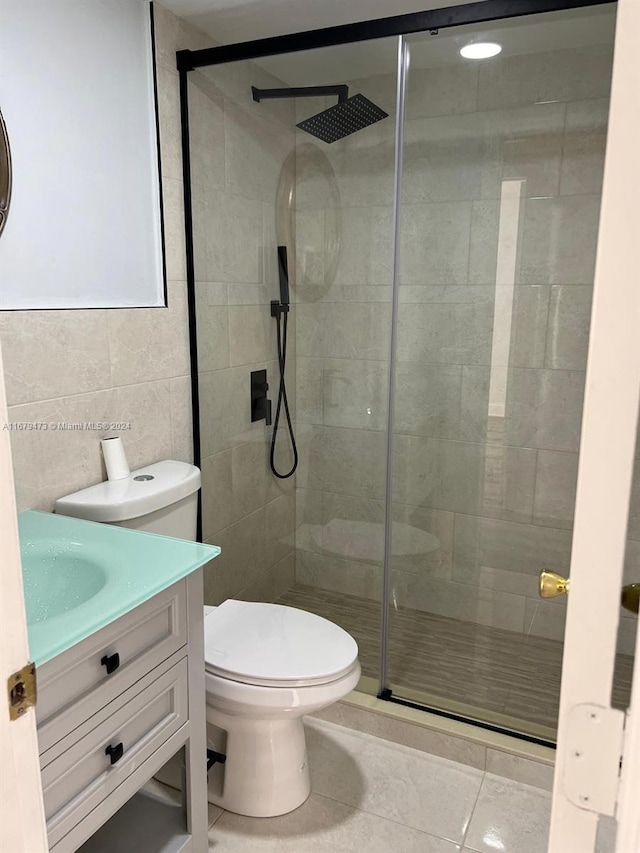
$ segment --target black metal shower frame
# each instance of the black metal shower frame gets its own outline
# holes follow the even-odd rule
[[[197,50],[181,50],[176,53],[180,98],[186,263],[190,349],[194,464],[201,468],[200,411],[199,400],[194,249],[189,130],[188,74],[198,68],[365,41],[428,32],[436,34],[439,30],[545,13],[609,4],[618,0],[481,0],[461,5],[401,15]],[[393,696],[390,690],[382,685],[379,698],[430,712],[443,717],[469,723],[487,730],[507,734],[526,741],[555,748],[555,742],[499,726]],[[199,493],[197,533],[198,541],[202,541],[202,507]]]

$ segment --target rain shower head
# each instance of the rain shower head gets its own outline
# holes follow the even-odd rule
[[[362,129],[387,117],[387,113],[361,94],[357,94],[297,124],[298,127],[327,143],[331,143]]]
[[[333,86],[325,86],[262,90],[252,87],[253,99],[258,102],[270,98],[293,98],[315,96],[338,95],[338,103],[309,118],[298,123],[297,127],[329,144],[347,136],[387,117],[387,113],[360,93],[348,98],[348,87],[343,84]]]

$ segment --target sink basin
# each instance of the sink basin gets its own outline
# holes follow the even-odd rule
[[[71,543],[62,543],[52,539],[29,544],[23,549],[22,560],[27,619],[28,623],[38,623],[68,613],[95,596],[106,584],[108,579],[106,571],[96,562],[80,555]]]
[[[64,516],[29,510],[18,515],[30,657],[37,665],[41,665],[107,625],[208,562],[221,552],[217,547]]]

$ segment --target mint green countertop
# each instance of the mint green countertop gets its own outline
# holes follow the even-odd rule
[[[36,665],[41,665],[102,628],[219,555],[221,550],[216,547],[61,515],[30,510],[18,515],[30,655]]]

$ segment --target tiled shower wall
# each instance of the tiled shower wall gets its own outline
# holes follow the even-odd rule
[[[564,627],[564,601],[538,601],[536,579],[543,565],[563,573],[568,569],[611,66],[610,46],[598,46],[427,69],[411,67],[406,109],[394,452],[394,518],[392,595],[395,603],[487,625],[561,639]],[[393,119],[389,119],[325,149],[335,172],[335,184],[316,168],[300,174],[297,203],[298,419],[305,452],[298,480],[297,581],[375,599],[381,595],[382,534],[391,250],[390,239],[393,172]],[[503,180],[524,180],[505,416],[488,417],[500,193]],[[640,578],[640,485],[636,485],[629,530],[626,580]],[[394,78],[390,75],[360,80],[353,86],[393,114]],[[621,625],[620,649],[630,652],[635,622],[632,616]],[[335,268],[335,199],[339,197],[341,256]]]
[[[250,86],[270,88],[284,85],[251,62],[211,67],[192,72],[189,79],[191,155],[202,469],[203,540],[219,545],[223,550],[211,573],[205,577],[205,601],[213,605],[232,597],[272,601],[294,581],[295,478],[278,481],[267,467],[271,432],[262,421],[250,423],[250,372],[266,368],[274,414],[278,382],[275,320],[270,315],[270,301],[279,295],[277,259],[276,198],[283,166],[294,147],[293,107],[290,101],[254,103]],[[289,386],[294,403],[295,326],[292,319]],[[287,450],[281,441],[280,468],[289,467]]]
[[[388,118],[328,147],[301,132],[297,138],[296,183],[296,270],[297,360],[296,414],[301,461],[297,479],[296,580],[300,583],[373,599],[380,597],[382,568],[387,399],[392,252],[391,235],[394,154],[395,78],[392,65],[382,74],[359,81],[321,80],[317,83],[348,82],[351,92],[361,92],[390,114]],[[334,100],[320,106],[312,100],[297,102],[298,120],[313,114]]]

